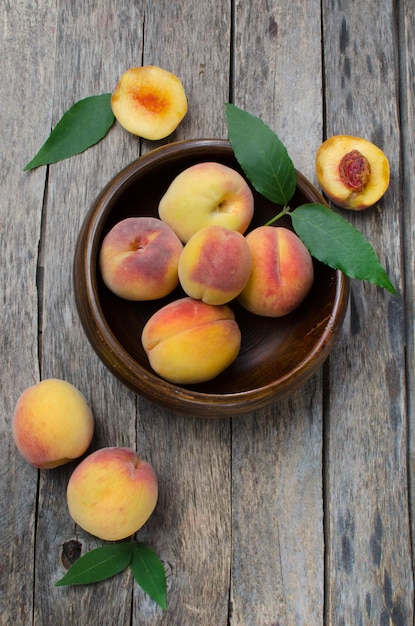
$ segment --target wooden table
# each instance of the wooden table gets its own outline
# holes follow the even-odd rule
[[[415,6],[413,0],[368,0],[361,2],[254,0],[188,2],[184,0],[133,1],[93,0],[5,0],[0,13],[2,40],[1,81],[1,255],[2,286],[0,623],[20,626],[161,624],[186,626],[407,625],[413,624],[414,448],[414,224]],[[29,172],[22,171],[66,109],[83,97],[110,91],[125,68],[154,63],[180,76],[189,98],[189,114],[168,141],[204,137],[227,138],[224,102],[231,101],[263,119],[283,139],[297,168],[315,183],[314,155],[323,138],[340,133],[360,135],[377,143],[387,154],[391,165],[391,184],[380,204],[360,214],[342,212],[371,242],[399,291],[396,298],[366,282],[352,281],[350,303],[342,333],[328,361],[298,393],[263,410],[231,419],[210,420],[173,414],[131,393],[105,369],[85,338],[75,306],[72,279],[74,249],[80,226],[93,199],[114,174],[141,154],[164,142],[140,141],[115,124],[103,142],[73,158]],[[75,463],[53,471],[36,471],[18,455],[11,436],[11,419],[18,396],[28,386],[50,376],[69,380],[85,394],[97,419],[93,448],[114,445],[134,446],[157,469],[161,495],[155,513],[136,537],[155,549],[168,571],[168,609],[164,613],[133,581],[128,571],[96,586],[56,588],[53,584],[63,575],[62,552],[66,542],[78,539],[84,552],[103,543],[74,526],[66,509],[65,488]]]

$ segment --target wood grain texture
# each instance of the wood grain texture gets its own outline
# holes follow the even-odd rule
[[[332,0],[287,3],[280,0],[205,2],[137,0],[133,2],[42,0],[5,0],[0,15],[0,31],[4,49],[0,71],[2,85],[0,125],[3,149],[0,183],[2,295],[2,344],[0,454],[0,623],[22,626],[58,624],[221,626],[335,626],[413,624],[414,496],[415,447],[414,442],[414,245],[414,49],[415,7],[412,0],[356,3]],[[323,137],[342,132],[364,136],[382,147],[391,161],[391,187],[376,207],[360,214],[341,212],[371,240],[399,291],[396,299],[371,285],[354,280],[349,310],[341,336],[324,368],[293,396],[264,410],[230,420],[207,420],[170,413],[131,393],[106,370],[86,340],[77,315],[72,286],[72,264],[77,235],[90,204],[111,177],[143,152],[176,139],[227,137],[224,104],[229,100],[264,119],[286,144],[297,168],[315,183],[313,157]],[[76,462],[55,470],[38,472],[19,457],[10,435],[11,418],[18,395],[29,385],[51,376],[69,380],[85,394],[97,421],[92,449],[114,444],[135,447],[154,467],[160,480],[160,499],[154,514],[136,537],[155,549],[167,572],[167,609],[165,613],[140,590],[128,571],[94,587],[53,587],[69,565],[61,555],[74,547],[85,551],[103,543],[74,526],[66,507],[65,488]],[[160,142],[141,141],[115,124],[105,140],[79,156],[24,174],[23,169],[66,109],[81,97],[110,91],[125,68],[143,63],[164,66],[182,78],[189,100],[189,113],[173,135]]]
[[[23,168],[49,131],[52,107],[49,84],[53,84],[54,37],[45,39],[44,34],[53,32],[56,22],[56,13],[53,4],[39,0],[30,11],[25,2],[15,2],[12,7],[2,7],[0,14],[0,30],[3,50],[7,50],[0,68],[1,82],[8,87],[2,91],[1,102],[2,165],[0,173],[1,223],[0,235],[1,273],[1,412],[0,437],[1,455],[0,484],[1,494],[0,527],[0,609],[3,623],[31,624],[33,616],[32,594],[35,565],[34,555],[38,472],[23,461],[16,451],[11,435],[11,420],[18,397],[26,387],[39,381],[38,344],[38,312],[37,269],[38,244],[41,236],[42,209],[45,181],[45,171],[38,171],[29,176],[23,173]],[[36,102],[27,94],[34,94],[40,99]],[[35,49],[31,46],[34,38],[39,42]]]
[[[413,618],[413,587],[410,552],[409,517],[407,494],[407,422],[404,369],[405,365],[401,263],[401,201],[400,136],[398,102],[397,45],[397,23],[392,3],[384,2],[380,13],[378,2],[366,2],[357,12],[353,4],[325,2],[323,11],[327,136],[342,133],[366,137],[386,152],[391,164],[391,185],[386,195],[375,207],[359,214],[348,213],[347,217],[372,241],[398,290],[398,295],[393,297],[367,284],[354,283],[351,292],[350,316],[344,326],[343,335],[331,358],[326,454],[328,589],[328,622],[335,624],[381,624],[385,623],[410,624]]]
[[[321,624],[323,619],[324,572],[323,563],[322,517],[321,454],[321,407],[318,401],[322,378],[317,376],[305,386],[304,392],[309,394],[308,404],[302,394],[259,413],[234,420],[232,481],[233,515],[232,624]]]
[[[180,2],[174,3],[163,0],[157,4],[158,9],[154,12],[154,3],[148,0],[146,4],[146,20],[144,34],[143,64],[161,64],[175,74],[183,81],[188,99],[188,112],[174,135],[168,138],[163,142],[179,139],[191,139],[204,137],[227,138],[224,103],[229,100],[229,81],[231,57],[231,2],[208,2],[202,3]],[[146,149],[154,146],[146,143]]]
[[[139,155],[139,141],[114,126],[104,141],[81,154],[51,166],[49,173],[45,219],[45,237],[42,253],[45,297],[43,307],[42,377],[62,378],[74,384],[88,399],[96,420],[96,430],[92,448],[120,445],[136,448],[137,399],[111,376],[92,351],[81,328],[74,301],[72,267],[77,236],[84,216],[98,192],[117,171]],[[93,586],[84,587],[81,596],[77,587],[54,587],[54,583],[65,573],[61,557],[65,543],[76,538],[82,545],[82,553],[104,543],[82,532],[71,520],[66,505],[66,485],[76,462],[53,472],[41,473],[36,545],[35,615],[39,624],[54,623],[75,623],[81,619],[83,623],[108,623],[108,607],[116,607],[117,619],[123,624],[130,620],[133,583],[128,572],[102,584],[102,597]],[[144,16],[140,7],[130,6],[128,17],[109,2],[87,2],[78,3],[59,2],[56,44],[59,53],[55,64],[54,125],[73,103],[86,96],[111,91],[126,63],[130,63],[143,42],[140,38]],[[120,32],[124,33],[125,47],[120,49],[118,38]],[[138,450],[144,457],[148,451],[139,442]]]
[[[144,400],[139,400],[138,437],[145,436],[152,459],[160,477],[161,499],[156,513],[147,526],[150,541],[169,569],[169,611],[164,614],[145,598],[137,586],[134,591],[134,620],[140,624],[157,625],[226,624],[228,614],[229,575],[231,559],[230,480],[230,420],[213,421],[176,415],[158,408]],[[173,3],[169,0],[161,0],[154,12],[151,1],[147,3],[144,36],[143,63],[159,65],[173,72],[182,79],[189,101],[189,112],[170,140],[226,136],[224,103],[228,100],[228,84],[230,68],[230,3]],[[154,145],[144,141],[143,150],[151,149]]]
[[[323,133],[322,82],[322,61],[319,43],[321,39],[320,6],[319,1],[284,3],[277,0],[261,0],[254,3],[235,1],[234,64],[233,87],[235,104],[258,116],[271,127],[285,145],[297,169],[315,183],[314,154],[321,142]]]
[[[234,421],[232,435],[233,548],[232,589],[232,624],[239,625],[297,624],[318,625],[323,621],[324,589],[324,560],[322,478],[322,377],[320,371],[309,383],[291,398],[269,409]],[[319,3],[237,2],[235,8],[234,38],[235,42],[233,88],[235,104],[258,116],[274,130],[287,147],[296,167],[312,180],[314,176],[313,155],[321,141],[323,126],[321,57],[319,48],[310,45],[310,41],[320,41]]]
[[[415,198],[415,147],[413,139],[415,135],[415,44],[413,36],[415,29],[415,8],[414,3],[410,1],[399,3],[399,36],[401,67],[402,67],[400,96],[401,100],[402,148],[402,212],[404,243],[404,253],[405,263],[404,267],[405,291],[406,348],[408,384],[407,390],[408,402],[409,444],[410,500],[411,536],[415,537],[415,486],[412,479],[415,472],[415,328],[415,280],[414,276],[415,260],[415,221],[413,209]],[[414,548],[412,544],[412,554],[414,559]]]

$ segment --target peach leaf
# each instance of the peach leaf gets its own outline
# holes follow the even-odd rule
[[[55,586],[89,584],[109,578],[125,569],[132,559],[132,551],[131,542],[123,542],[99,547],[88,552],[74,562],[67,572],[60,580],[55,583]]]
[[[34,158],[24,167],[25,171],[41,166],[54,163],[80,153],[100,141],[107,133],[114,122],[115,118],[112,112],[110,103],[111,93],[87,97],[75,103],[70,109],[66,111]]]
[[[226,103],[226,113],[229,139],[236,158],[248,179],[256,190],[262,195],[271,201],[281,205],[286,206],[294,194],[296,186],[296,172],[292,161],[288,154],[287,150],[277,136],[262,120],[232,104]]]
[[[311,255],[328,266],[340,270],[350,277],[368,281],[387,290],[395,296],[396,291],[385,270],[382,266],[373,248],[361,233],[351,224],[338,214],[323,205],[310,203],[298,207],[290,213],[294,230],[308,249]]]
[[[134,578],[139,585],[162,609],[166,610],[166,577],[164,568],[162,563],[156,554],[147,546],[138,542],[132,543],[133,553],[132,559],[130,565]]]
[[[55,586],[74,585],[82,585],[100,582],[121,572],[129,565],[135,580],[140,587],[164,610],[166,609],[166,577],[163,564],[153,550],[138,541],[119,542],[96,548],[88,552],[74,562],[65,575],[55,583]]]

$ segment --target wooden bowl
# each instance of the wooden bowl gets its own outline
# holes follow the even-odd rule
[[[180,288],[162,300],[147,302],[132,302],[120,299],[109,291],[103,283],[98,266],[99,251],[103,238],[115,223],[129,216],[158,216],[158,203],[173,178],[190,165],[203,161],[217,161],[230,166],[242,173],[227,140],[203,139],[172,143],[153,150],[126,167],[107,185],[90,208],[80,232],[74,259],[74,285],[77,308],[86,335],[98,355],[111,372],[129,388],[146,398],[172,410],[196,416],[217,417],[236,416],[268,405],[296,390],[315,373],[329,354],[342,324],[347,306],[349,281],[342,273],[314,260],[315,279],[311,291],[300,307],[286,317],[275,319],[256,316],[246,311],[234,301],[230,303],[241,329],[242,339],[240,354],[234,363],[216,378],[203,384],[180,386],[167,382],[152,371],[140,340],[142,330],[149,317],[161,306],[184,295]],[[301,173],[297,173],[297,190],[290,204],[291,208],[307,202],[325,203],[323,197]],[[279,208],[253,191],[255,198],[255,214],[250,228],[264,224]],[[288,217],[278,221],[278,225],[292,226]]]

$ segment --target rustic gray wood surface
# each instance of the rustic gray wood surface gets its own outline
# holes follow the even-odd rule
[[[412,0],[349,2],[339,0],[196,2],[179,1],[5,0],[0,12],[2,50],[0,125],[3,157],[0,179],[2,299],[0,577],[0,623],[27,626],[71,625],[290,626],[411,625],[414,620],[413,592],[414,480],[415,476],[414,225],[415,6]],[[26,173],[22,171],[66,109],[79,99],[110,90],[127,67],[155,63],[181,77],[189,99],[189,114],[169,140],[226,136],[224,102],[231,101],[265,120],[285,142],[297,168],[315,183],[314,155],[323,138],[340,133],[360,135],[374,141],[387,153],[391,166],[391,186],[378,206],[361,213],[341,212],[372,242],[398,290],[396,298],[370,284],[352,281],[350,304],[340,339],[322,369],[296,394],[263,410],[229,420],[206,420],[171,413],[131,393],[106,370],[88,343],[79,322],[72,287],[72,262],[79,229],[92,200],[113,175],[141,154],[164,142],[140,141],[115,124],[103,142],[70,159]],[[11,419],[17,398],[26,387],[46,377],[64,378],[84,392],[98,423],[92,447],[123,445],[135,447],[154,467],[160,480],[160,498],[155,513],[137,536],[157,551],[168,573],[167,612],[163,612],[138,587],[127,572],[95,586],[58,588],[53,585],[63,575],[62,548],[70,540],[80,541],[82,553],[103,543],[76,527],[67,513],[65,491],[74,463],[52,471],[36,471],[18,455],[11,436]]]

